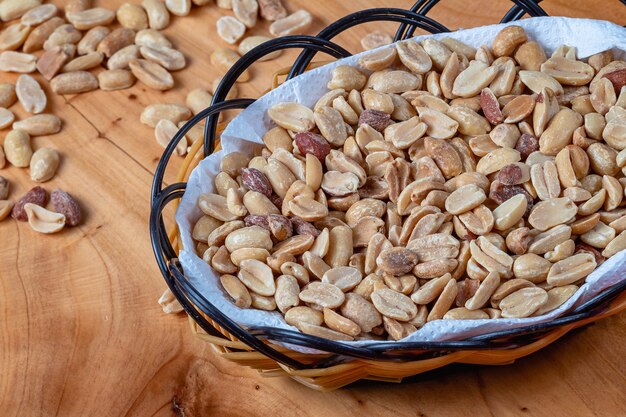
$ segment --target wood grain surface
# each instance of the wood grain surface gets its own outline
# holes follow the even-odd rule
[[[211,5],[194,9],[189,17],[175,17],[165,32],[188,58],[189,68],[174,74],[177,87],[164,93],[152,91],[139,84],[128,90],[62,97],[53,95],[48,87],[50,110],[62,118],[65,126],[60,134],[34,138],[34,147],[53,146],[63,154],[58,174],[45,188],[61,187],[77,197],[85,211],[85,222],[54,236],[36,235],[27,224],[10,220],[0,223],[0,415],[5,417],[70,416],[378,416],[488,416],[626,416],[626,314],[621,314],[572,333],[542,351],[511,365],[496,367],[456,367],[416,377],[400,385],[363,382],[331,393],[318,393],[285,378],[262,378],[256,372],[230,363],[216,356],[207,345],[191,335],[186,317],[163,315],[156,301],[165,288],[151,251],[148,229],[149,197],[153,173],[162,151],[153,138],[152,130],[138,122],[144,105],[160,102],[183,102],[188,90],[208,86],[219,73],[209,62],[210,51],[224,45],[216,35],[215,22],[219,16],[230,13]],[[509,1],[444,0],[428,14],[453,29],[496,23],[511,5]],[[550,14],[611,20],[626,25],[626,8],[617,0],[548,0],[540,3]],[[379,6],[408,7],[410,2],[395,0],[377,1],[285,0],[290,11],[303,6],[316,15],[312,34],[342,15],[364,8]],[[254,66],[252,82],[240,86],[241,97],[256,97],[268,87],[272,72],[292,61],[297,51],[290,51],[278,59]],[[351,30],[336,40],[351,51],[359,51],[358,39],[374,27],[392,32],[395,25],[375,23]],[[11,180],[13,200],[33,186],[25,170],[6,168],[0,174]],[[99,0],[98,5],[116,9],[123,0]],[[17,76],[2,74],[0,80],[14,82]],[[254,32],[265,33],[268,25],[262,24]],[[177,163],[166,178],[172,180]],[[14,105],[20,118],[25,115]]]

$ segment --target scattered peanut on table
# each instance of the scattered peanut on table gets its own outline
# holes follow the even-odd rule
[[[186,58],[161,31],[168,27],[175,16],[187,16],[191,13],[192,0],[144,0],[125,3],[116,10],[96,6],[90,0],[71,0],[61,11],[54,4],[45,4],[40,0],[4,0],[0,6],[0,19],[6,22],[13,21],[0,31],[0,71],[20,74],[15,85],[10,83],[0,83],[0,129],[12,127],[0,149],[0,170],[8,162],[17,167],[30,167],[30,176],[33,182],[46,182],[54,177],[63,159],[60,152],[51,148],[32,149],[31,136],[54,135],[62,130],[62,120],[51,112],[45,86],[48,82],[51,91],[58,95],[86,93],[97,89],[111,91],[130,88],[138,81],[152,89],[169,90],[176,84],[173,73],[187,67]],[[64,225],[75,226],[82,216],[64,212],[69,206],[74,214],[79,210],[77,203],[69,194],[59,191],[57,200],[63,202],[60,207],[44,208],[48,198],[31,199],[30,192],[14,205],[8,198],[8,180],[1,176],[0,221],[14,211],[13,217],[29,222],[34,230],[45,233],[60,231]],[[222,18],[226,25],[218,23],[218,35],[234,43],[256,26],[259,9],[261,17],[272,22],[288,16],[281,0],[237,0],[233,2],[220,2],[218,6],[233,10]],[[180,104],[178,115],[170,117],[167,111],[148,116],[158,144],[166,146],[183,123],[192,116],[191,110]],[[196,114],[210,105],[213,96],[207,91],[199,92],[188,97],[188,104]],[[226,71],[240,55],[234,50],[224,50],[219,54],[222,72]],[[197,129],[188,133],[186,140],[177,147],[177,155],[185,155],[193,140],[203,140]],[[271,38],[262,36],[248,36],[239,51],[244,52]],[[30,116],[17,121],[14,112],[9,109],[17,101]],[[302,25],[297,17],[289,22],[299,34],[310,24],[311,16],[305,14],[307,22]],[[194,0],[193,5],[200,7],[211,3],[206,0]],[[30,206],[28,212],[23,208],[27,202],[42,208]],[[46,191],[39,187],[33,193],[40,195]],[[236,89],[230,89],[229,98],[237,94]],[[278,57],[278,51],[266,59]],[[66,216],[62,222],[60,213]],[[145,113],[151,112],[149,105]]]

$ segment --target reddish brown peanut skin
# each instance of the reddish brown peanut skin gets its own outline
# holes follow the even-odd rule
[[[522,176],[522,172],[520,168],[515,165],[511,164],[504,167],[498,172],[497,177],[501,184],[506,185],[515,185],[519,183],[518,181]]]
[[[56,189],[51,193],[51,197],[50,199],[55,211],[66,216],[66,226],[76,226],[82,221],[82,213],[80,207],[74,198],[68,193],[60,189]]]
[[[16,220],[25,222],[29,219],[24,209],[24,204],[30,203],[38,205],[43,207],[47,204],[48,200],[48,193],[43,187],[37,186],[30,190],[16,202],[12,210],[11,216]]]
[[[273,191],[270,183],[266,176],[262,172],[255,168],[241,168],[241,174],[244,185],[248,190],[259,192],[269,197],[271,196]]]
[[[519,151],[521,156],[522,160],[526,160],[530,154],[534,152],[539,150],[539,143],[536,137],[528,133],[523,133],[518,140],[516,144],[515,149]]]
[[[295,234],[302,235],[310,235],[316,237],[322,232],[312,224],[296,216],[290,217]]]
[[[299,151],[302,155],[311,154],[318,158],[323,163],[326,157],[330,152],[331,148],[329,143],[322,135],[310,132],[300,132],[296,134],[295,141]]]
[[[505,185],[495,181],[492,185],[489,195],[490,199],[499,204],[503,203],[515,195],[522,194],[526,197],[527,201],[527,209],[525,215],[529,214],[532,208],[533,204],[533,199],[524,188],[518,185]]]
[[[486,88],[481,91],[480,98],[480,105],[484,115],[487,119],[492,125],[496,125],[502,123],[503,119],[502,113],[499,106],[497,99],[493,93],[489,88]]]
[[[269,226],[268,217],[263,215],[252,215],[248,214],[244,219],[244,222],[246,227],[254,226],[254,225],[262,227],[268,230],[270,230]]]
[[[626,68],[623,68],[606,74],[605,73],[604,78],[607,78],[612,84],[616,92],[619,92],[626,84]]]
[[[368,109],[362,112],[359,118],[358,126],[365,124],[370,126],[377,131],[381,132],[389,125],[390,121],[390,115],[381,111]]]

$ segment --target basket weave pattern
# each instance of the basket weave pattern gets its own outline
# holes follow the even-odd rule
[[[265,376],[288,376],[309,387],[320,390],[332,390],[362,379],[392,382],[400,382],[404,378],[455,363],[486,365],[498,365],[507,364],[543,348],[574,329],[626,309],[626,282],[608,290],[563,316],[548,323],[478,336],[465,341],[451,342],[378,343],[375,348],[355,347],[286,330],[262,328],[246,329],[224,316],[187,281],[177,260],[180,243],[176,226],[166,233],[162,212],[165,206],[172,201],[177,205],[184,192],[186,180],[199,161],[219,147],[218,137],[225,126],[218,124],[219,112],[229,109],[243,109],[255,100],[251,99],[224,100],[228,91],[242,72],[261,57],[276,50],[291,48],[304,49],[292,66],[279,70],[274,76],[271,88],[277,87],[285,78],[289,79],[324,63],[310,63],[316,52],[324,52],[336,58],[350,56],[349,52],[329,40],[351,26],[370,21],[392,21],[400,23],[395,40],[410,38],[418,28],[432,33],[447,32],[448,28],[425,16],[439,0],[420,0],[410,10],[394,9],[374,9],[361,11],[345,17],[330,25],[316,36],[291,36],[272,40],[248,52],[228,72],[215,92],[213,105],[190,120],[178,133],[166,149],[156,172],[152,192],[152,207],[150,219],[151,238],[157,262],[166,282],[188,314],[192,332],[207,342],[223,357],[236,363],[256,369]],[[195,141],[176,176],[176,183],[162,189],[164,172],[177,143],[192,126],[206,121],[204,141]],[[546,16],[545,12],[533,0],[513,0],[514,5],[503,18],[502,22],[517,20],[526,14],[533,16]],[[322,354],[305,354],[276,344],[271,341],[294,344],[326,352]]]

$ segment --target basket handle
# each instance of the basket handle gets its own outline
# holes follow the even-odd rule
[[[346,30],[362,23],[380,21],[391,21],[404,23],[415,27],[419,27],[431,33],[450,32],[446,27],[432,19],[408,10],[396,8],[377,8],[360,11],[350,14],[336,21],[318,33],[316,37],[320,39],[329,40]],[[290,79],[303,73],[315,55],[316,51],[307,51],[302,52],[295,61],[287,78]]]
[[[161,191],[153,198],[150,215],[150,231],[152,247],[162,272],[167,270],[163,256],[169,259],[176,257],[177,255],[168,238],[162,216],[162,210],[171,201],[182,197],[186,188],[186,183],[176,183],[167,187]]]
[[[542,16],[548,16],[548,14],[537,4],[543,0],[510,0],[515,4],[505,15],[501,21],[503,23],[519,20],[526,14],[533,17]],[[425,15],[441,0],[418,0],[411,10],[415,11],[420,14]],[[404,33],[406,25],[402,24],[397,33],[395,40],[408,39],[413,37],[416,27],[412,26]]]
[[[409,10],[412,12],[425,16],[440,0],[418,0]],[[407,23],[401,23],[394,37],[394,42],[405,39],[408,39],[410,36],[406,34],[407,27]],[[412,26],[410,29],[413,34],[415,26]]]
[[[501,20],[501,23],[506,23],[519,20],[526,14],[533,17],[540,16],[548,16],[547,12],[537,4],[543,0],[512,0],[515,4],[505,15]]]

